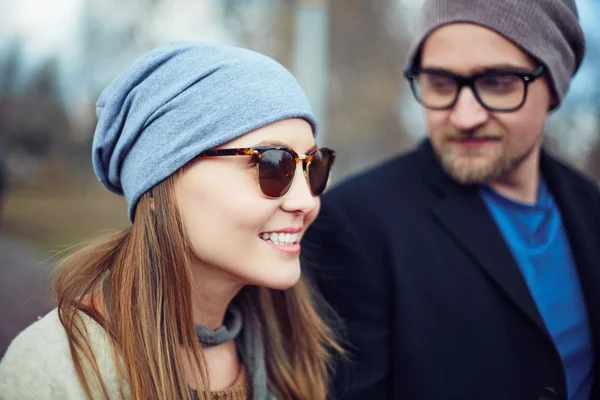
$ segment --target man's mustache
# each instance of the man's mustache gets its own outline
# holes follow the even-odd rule
[[[453,129],[447,132],[445,138],[448,140],[463,140],[467,139],[492,140],[500,140],[504,138],[504,135],[496,130],[484,129],[477,129],[462,131],[457,129]]]

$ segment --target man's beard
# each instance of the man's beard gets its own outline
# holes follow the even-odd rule
[[[438,154],[442,166],[446,173],[461,184],[483,184],[500,177],[519,166],[533,152],[535,144],[521,154],[510,154],[506,147],[505,135],[495,130],[479,129],[474,132],[468,134],[455,130],[447,133]],[[454,140],[471,138],[496,140],[491,149],[485,143],[482,148],[461,148],[455,143],[450,143]]]

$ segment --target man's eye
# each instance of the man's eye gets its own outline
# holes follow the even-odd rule
[[[433,86],[441,88],[451,86],[451,82],[445,81],[432,81],[432,84]]]
[[[454,80],[448,77],[429,75],[426,78],[427,85],[428,85],[434,88],[441,89],[452,88],[456,85],[455,84]]]
[[[485,89],[509,89],[519,84],[520,79],[515,76],[506,75],[508,76],[498,76],[484,77],[480,78],[478,82],[478,86]]]

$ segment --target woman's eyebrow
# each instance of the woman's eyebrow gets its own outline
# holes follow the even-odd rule
[[[275,140],[263,140],[255,145],[255,147],[258,146],[271,146],[286,147],[290,148],[292,147],[288,144],[284,142]]]
[[[260,146],[269,146],[286,147],[292,149],[293,149],[293,147],[286,143],[281,141],[273,140],[263,140],[255,145],[255,147]],[[309,153],[318,148],[319,147],[315,144],[309,148],[306,153]]]

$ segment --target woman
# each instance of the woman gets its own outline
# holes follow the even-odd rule
[[[15,338],[0,366],[0,392],[2,399],[111,398],[156,399],[326,399],[329,350],[341,351],[316,308],[311,290],[300,276],[299,256],[301,235],[319,212],[319,196],[325,187],[335,153],[315,145],[316,122],[300,86],[284,67],[261,54],[233,47],[190,43],[176,43],[154,50],[136,62],[103,91],[97,105],[98,122],[93,141],[93,165],[98,178],[109,189],[125,196],[132,226],[100,242],[88,245],[58,266],[54,283],[59,307]]]

